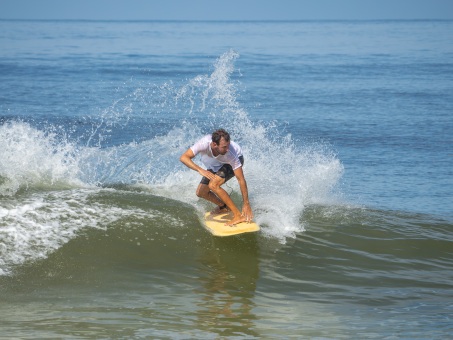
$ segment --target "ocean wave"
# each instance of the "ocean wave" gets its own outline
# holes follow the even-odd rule
[[[98,121],[94,118],[86,121],[86,129],[69,138],[69,131],[78,131],[80,127],[44,125],[36,126],[29,122],[9,120],[0,125],[0,184],[1,212],[4,216],[1,229],[4,240],[2,248],[4,266],[15,265],[46,256],[63,245],[82,228],[104,225],[109,221],[127,214],[142,214],[121,205],[111,211],[97,202],[88,199],[89,193],[104,188],[121,188],[132,191],[138,188],[144,192],[188,204],[201,216],[210,207],[196,197],[195,190],[200,178],[197,173],[184,167],[179,161],[179,156],[200,137],[218,127],[227,129],[234,140],[242,146],[245,157],[244,171],[249,189],[249,196],[257,223],[263,226],[262,234],[284,243],[306,229],[300,221],[306,207],[315,204],[332,204],[341,201],[338,186],[344,166],[327,143],[299,143],[273,123],[266,124],[252,121],[247,112],[238,102],[238,80],[231,80],[235,71],[234,62],[240,55],[232,50],[223,54],[214,64],[214,72],[191,79],[181,86],[169,84],[152,88],[157,92],[134,90],[132,95],[116,101],[111,107],[101,112]],[[118,123],[125,128],[120,140],[135,139],[133,127],[144,121],[153,129],[153,117],[143,116],[143,111],[136,118],[128,100],[152,104],[154,95],[158,98],[159,114],[166,110],[181,117],[178,123],[164,131],[152,131],[152,137],[119,144],[105,142],[104,136],[111,133],[112,126]],[[241,205],[241,195],[237,182],[233,180],[225,185],[233,199]],[[150,111],[156,108],[150,104]]]

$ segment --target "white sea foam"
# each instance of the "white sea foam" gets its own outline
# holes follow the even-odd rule
[[[20,203],[16,200],[9,203],[3,201],[0,211],[1,220],[0,227],[0,238],[1,242],[0,253],[0,274],[8,273],[12,266],[45,257],[51,252],[60,247],[73,237],[77,231],[84,227],[96,227],[104,215],[99,214],[101,211],[91,204],[85,203],[89,192],[83,191],[62,191],[46,194],[35,194]]]
[[[7,122],[0,126],[0,195],[13,195],[22,187],[37,186],[51,186],[56,187],[61,186],[66,187],[73,184],[82,184],[78,179],[79,169],[77,158],[77,151],[73,144],[67,142],[63,139],[57,139],[55,132],[47,132],[38,130],[27,123],[19,122]]]
[[[182,226],[180,221],[164,212],[149,209],[145,211],[137,207],[123,206],[111,203],[115,201],[101,202],[96,201],[96,194],[108,195],[116,190],[112,189],[73,189],[69,190],[36,193],[23,200],[3,201],[0,210],[0,275],[10,274],[15,266],[47,257],[51,253],[60,248],[69,241],[77,236],[83,230],[93,228],[106,230],[110,224],[120,219],[132,217],[148,221],[155,218],[167,221],[168,225]]]

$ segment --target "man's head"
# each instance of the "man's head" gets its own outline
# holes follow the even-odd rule
[[[223,129],[218,129],[212,133],[212,141],[214,145],[215,152],[223,155],[227,153],[229,148],[230,140],[230,135]]]

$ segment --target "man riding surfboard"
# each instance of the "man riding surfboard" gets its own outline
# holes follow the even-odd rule
[[[235,142],[230,140],[230,135],[223,129],[218,129],[211,134],[205,136],[197,142],[181,155],[180,161],[189,168],[196,171],[203,176],[196,192],[197,196],[207,200],[217,205],[212,213],[217,214],[229,210],[233,211],[234,218],[225,224],[232,226],[239,223],[252,221],[253,215],[248,196],[248,190],[242,167],[244,162],[241,147]],[[238,181],[242,195],[243,202],[242,213],[236,206],[228,194],[221,186],[234,176]],[[206,166],[206,170],[202,168],[193,162],[193,158],[200,153],[202,163]]]

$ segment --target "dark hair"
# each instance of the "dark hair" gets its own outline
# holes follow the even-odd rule
[[[230,141],[230,136],[228,132],[223,129],[218,129],[212,133],[212,140],[215,144],[219,145],[221,139],[224,138],[225,141],[228,142]]]

